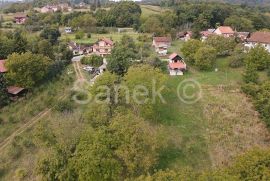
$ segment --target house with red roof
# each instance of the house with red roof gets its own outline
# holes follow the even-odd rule
[[[169,62],[168,66],[169,72],[171,76],[178,75],[183,75],[184,71],[186,71],[187,67],[185,62],[184,62],[183,58],[176,53],[174,53],[169,56]]]
[[[245,45],[244,43],[245,47],[252,48],[256,46],[257,45],[262,45],[270,54],[270,32],[255,32],[251,34],[249,38],[247,38]]]
[[[114,45],[114,43],[111,39],[105,38],[103,38],[99,40],[93,45],[93,53],[95,54],[103,57],[104,56],[111,54],[111,51]]]
[[[221,35],[225,37],[232,37],[236,34],[235,33],[231,27],[229,26],[221,26],[216,29],[215,30],[213,33],[217,35]]]
[[[168,48],[171,46],[171,38],[167,37],[154,37],[153,40],[152,46],[154,47],[156,52],[160,55],[167,55]]]
[[[24,24],[27,18],[28,17],[24,14],[18,14],[14,16],[14,20],[16,24]]]
[[[0,73],[3,74],[1,73],[6,73],[7,71],[6,67],[5,66],[5,60],[0,60]]]
[[[209,36],[214,35],[214,33],[215,29],[208,29],[204,31],[201,31],[200,33],[202,42],[203,41],[205,41]]]

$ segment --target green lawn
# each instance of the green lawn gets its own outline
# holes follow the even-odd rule
[[[86,38],[86,37],[82,39],[75,39],[75,34],[64,34],[60,37],[63,39],[68,39],[77,43],[86,44],[91,44],[95,43],[98,39],[103,38],[110,38],[115,42],[120,41],[121,37],[126,34],[127,35],[131,36],[134,40],[137,40],[138,36],[142,34],[140,34],[135,32],[128,32],[124,33],[116,33],[98,34],[92,33],[91,36],[91,38]]]

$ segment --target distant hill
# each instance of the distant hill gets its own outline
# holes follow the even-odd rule
[[[165,2],[177,2],[175,3],[186,2],[190,1],[193,2],[219,2],[235,4],[239,4],[256,5],[261,5],[270,4],[270,0],[142,0],[142,2],[147,3],[160,4],[158,3]]]

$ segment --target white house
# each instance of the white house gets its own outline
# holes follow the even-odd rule
[[[171,76],[179,75],[183,75],[184,71],[187,69],[186,64],[181,56],[180,56],[176,53],[174,53],[169,56],[169,61],[168,66],[169,72]]]
[[[251,48],[252,48],[259,44],[262,45],[270,54],[270,32],[255,32],[251,34],[250,38],[247,39],[245,45],[246,47]]]

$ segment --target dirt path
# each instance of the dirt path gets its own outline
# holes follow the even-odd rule
[[[27,129],[32,127],[34,125],[40,120],[46,116],[47,114],[51,112],[51,110],[56,106],[54,106],[50,108],[46,108],[34,117],[28,121],[19,128],[16,130],[9,136],[1,142],[0,143],[0,152],[2,152],[2,151],[14,138],[15,137],[21,134],[27,130]],[[77,80],[82,79],[84,79],[84,77],[81,71],[80,67],[79,62],[73,62],[73,66],[75,71],[76,77]],[[58,100],[64,99],[63,98],[66,96],[64,95],[60,97],[59,98]]]

